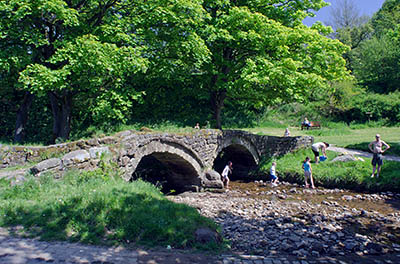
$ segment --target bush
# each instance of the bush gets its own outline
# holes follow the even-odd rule
[[[364,123],[372,120],[373,121],[378,122],[377,125],[394,125],[400,122],[400,92],[396,92],[387,95],[371,93],[367,94],[363,94],[354,98],[354,100],[352,104],[352,108],[344,113],[344,117],[349,120],[357,120],[357,122]]]

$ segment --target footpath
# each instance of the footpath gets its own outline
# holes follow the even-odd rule
[[[326,149],[328,150],[345,154],[355,155],[356,156],[360,156],[370,158],[374,157],[373,156],[373,154],[368,152],[362,151],[361,150],[349,149],[338,147],[331,146]],[[400,157],[397,156],[385,155],[383,157],[384,160],[400,162]]]

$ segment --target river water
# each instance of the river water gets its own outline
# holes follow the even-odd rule
[[[356,264],[362,258],[375,260],[383,257],[400,264],[400,195],[388,192],[376,194],[359,193],[338,189],[330,189],[318,188],[314,190],[305,188],[295,184],[283,183],[276,187],[272,187],[269,183],[233,181],[228,191],[195,193],[185,193],[170,198],[175,201],[185,203],[198,209],[201,214],[211,218],[220,224],[223,236],[230,240],[233,251],[269,256],[285,255],[294,257],[309,258],[331,257],[344,258],[351,257]]]

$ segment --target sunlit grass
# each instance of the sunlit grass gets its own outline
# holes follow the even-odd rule
[[[11,186],[6,180],[0,180],[0,226],[8,227],[19,225],[24,227],[22,231],[24,235],[38,237],[47,240],[64,240],[96,244],[114,245],[119,244],[130,245],[164,246],[169,245],[176,248],[221,248],[221,245],[200,245],[195,240],[195,230],[200,227],[208,227],[216,231],[217,227],[211,220],[201,216],[196,209],[169,201],[159,190],[149,183],[141,181],[127,182],[119,178],[106,175],[100,170],[92,172],[70,172],[61,180],[54,180],[51,175],[43,176],[38,180],[30,176],[22,186]]]
[[[360,190],[376,191],[383,190],[400,191],[400,162],[385,161],[382,169],[381,178],[370,178],[372,172],[371,159],[367,158],[361,158],[365,161],[360,161],[338,162],[332,163],[331,160],[340,154],[327,150],[328,160],[318,164],[312,163],[313,176],[317,186],[323,186],[333,188],[338,188]],[[310,157],[313,161],[314,156],[311,149],[306,149],[285,155],[285,156],[276,158],[278,175],[281,179],[302,184],[304,181],[304,176],[302,168],[302,163],[306,156]],[[268,160],[262,164],[261,169],[267,173],[271,165],[272,160]]]

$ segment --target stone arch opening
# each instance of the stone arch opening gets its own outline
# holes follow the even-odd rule
[[[224,168],[228,161],[232,161],[233,165],[233,169],[232,174],[230,177],[231,180],[248,179],[249,172],[257,168],[257,164],[258,160],[254,156],[244,145],[238,144],[231,144],[220,151],[214,161],[213,168],[215,170],[221,174]]]
[[[194,190],[196,186],[200,186],[201,181],[198,172],[191,163],[176,153],[164,152],[153,152],[153,153],[143,156],[138,163],[132,175],[131,180],[135,180],[140,178],[161,187],[161,191],[165,193],[181,193],[190,190]]]

